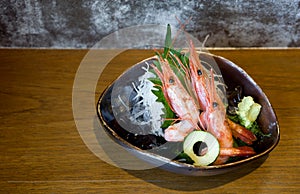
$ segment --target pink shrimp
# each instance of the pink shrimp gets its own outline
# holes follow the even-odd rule
[[[152,64],[152,67],[162,82],[162,88],[164,95],[170,106],[179,118],[180,122],[170,126],[165,130],[165,139],[168,141],[182,141],[187,134],[195,129],[200,129],[198,125],[199,121],[199,109],[194,99],[185,88],[182,84],[179,79],[171,68],[167,60],[161,58],[159,59],[161,66],[161,72],[157,67]]]
[[[209,94],[206,86],[209,85],[209,78],[204,68],[201,64],[200,60],[197,54],[192,41],[190,41],[190,46],[189,50],[190,52],[189,61],[190,69],[191,81],[197,97],[198,97],[199,106],[202,111],[204,111],[207,109],[205,108],[209,106],[209,100],[208,98]]]
[[[207,89],[208,91],[208,99],[209,103],[204,112],[202,112],[201,116],[201,120],[204,124],[205,122],[206,130],[209,132],[214,135],[217,139],[220,145],[220,151],[224,148],[228,149],[233,147],[233,142],[232,133],[228,125],[225,121],[226,115],[226,113],[224,105],[218,96],[215,90],[214,86],[213,73],[211,73],[212,75],[211,82]],[[224,163],[228,160],[229,156],[223,156],[219,155],[215,162],[215,164],[220,164]]]
[[[220,145],[220,153],[214,164],[222,164],[226,162],[230,156],[246,156],[255,154],[254,150],[250,147],[245,146],[245,147],[234,148],[233,143],[232,130],[233,129],[236,135],[243,137],[251,142],[256,139],[254,135],[249,131],[245,136],[241,135],[242,131],[237,132],[234,130],[241,129],[236,127],[232,128],[231,130],[232,123],[228,124],[228,121],[226,117],[226,108],[216,90],[213,71],[211,68],[210,75],[210,80],[208,74],[204,70],[199,60],[192,42],[191,41],[190,48],[190,59],[189,57],[190,65],[191,77],[194,89],[198,97],[199,102],[200,106],[203,111],[200,116],[201,123],[204,128],[205,129],[212,134],[217,138]]]

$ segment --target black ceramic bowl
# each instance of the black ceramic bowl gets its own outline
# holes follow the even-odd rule
[[[220,165],[213,165],[200,167],[184,163],[174,160],[174,156],[169,156],[161,153],[159,148],[164,148],[166,142],[163,137],[151,134],[150,129],[146,126],[141,127],[135,123],[131,123],[129,119],[126,119],[126,108],[122,107],[122,103],[118,103],[120,107],[112,107],[112,103],[116,106],[114,101],[118,101],[118,98],[123,95],[130,96],[132,83],[137,81],[138,77],[145,73],[142,67],[151,64],[152,60],[156,60],[155,57],[149,58],[133,66],[126,71],[114,82],[105,90],[99,99],[97,106],[97,112],[101,123],[106,131],[113,140],[128,150],[133,155],[160,168],[173,172],[186,175],[201,176],[207,176],[221,174],[246,166],[267,158],[269,153],[275,148],[279,141],[279,127],[277,119],[273,109],[267,97],[262,90],[246,72],[232,62],[219,56],[203,53],[200,59],[205,61],[214,60],[218,65],[223,76],[224,81],[230,91],[237,86],[242,86],[244,95],[253,97],[255,101],[262,105],[261,112],[258,119],[258,123],[265,134],[270,134],[269,138],[265,138],[261,141],[255,143],[254,148],[257,154],[253,156],[236,161]],[[119,117],[123,117],[121,125]],[[124,129],[124,123],[129,131]],[[129,97],[127,101],[132,101]]]

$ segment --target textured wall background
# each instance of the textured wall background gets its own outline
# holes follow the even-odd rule
[[[175,26],[179,26],[175,16],[183,21],[192,16],[192,19],[185,29],[200,40],[204,40],[204,38],[207,34],[211,35],[206,45],[212,47],[275,47],[300,46],[300,0],[255,0],[251,1],[247,0],[184,0],[180,1],[176,0],[163,1],[153,0],[144,1],[116,0],[24,0],[0,0],[0,47],[45,47],[82,48],[91,47],[95,43],[105,36],[121,28],[137,25],[152,24],[161,24],[165,25],[169,23]]]

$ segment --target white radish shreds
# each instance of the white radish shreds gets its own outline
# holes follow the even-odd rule
[[[161,128],[162,122],[161,114],[162,116],[163,114],[163,104],[159,102],[156,102],[157,98],[152,92],[152,90],[155,90],[154,85],[149,79],[150,78],[155,77],[155,75],[149,71],[149,66],[147,63],[147,67],[142,68],[146,71],[143,75],[138,78],[138,84],[132,83],[134,89],[136,93],[135,97],[132,99],[136,102],[135,103],[132,108],[131,115],[131,120],[135,122],[138,122],[142,124],[150,124],[152,129],[152,134],[163,136],[163,133]]]

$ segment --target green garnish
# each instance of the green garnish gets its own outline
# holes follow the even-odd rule
[[[163,111],[164,113],[164,117],[165,119],[161,126],[161,128],[165,129],[166,128],[172,124],[175,121],[171,120],[176,118],[176,114],[174,113],[169,105],[169,104],[165,98],[163,92],[162,93],[162,88],[158,86],[154,86],[154,88],[157,90],[152,90],[153,94],[157,97],[157,102],[161,102],[162,103],[164,107]],[[150,79],[150,81],[154,81],[154,83],[156,82],[152,79]]]
[[[186,153],[182,152],[175,158],[174,159],[174,160],[184,163],[190,164],[194,164],[194,162]]]
[[[165,39],[165,43],[163,57],[164,59],[168,54],[168,53],[171,48],[172,44],[171,29],[171,27],[169,23],[167,26],[167,31]]]
[[[251,96],[247,96],[242,99],[242,100],[238,105],[237,115],[239,115],[240,120],[241,124],[247,128],[251,128],[251,127],[256,120],[260,112],[261,106],[260,104],[254,102],[253,98]]]
[[[251,110],[251,104],[255,103],[254,102],[252,98],[253,97],[244,97],[242,102],[239,103],[238,110],[239,114],[232,115],[228,114],[227,115],[228,118],[234,122],[239,124],[243,126],[247,129],[249,130],[258,137],[268,137],[272,134],[264,134],[258,124],[256,120],[259,114],[258,108],[260,111],[260,104],[259,106],[257,105],[253,106],[252,108],[252,111],[245,111],[246,109]],[[245,145],[240,142],[238,142],[238,146],[236,146],[236,147]],[[252,119],[247,119],[250,118],[246,115],[253,115],[249,117]],[[242,114],[240,113],[244,111],[244,113]],[[253,111],[255,108],[257,110]],[[255,118],[255,119],[253,122],[252,120]],[[242,108],[242,110],[239,109]],[[247,126],[245,125],[248,124]]]

